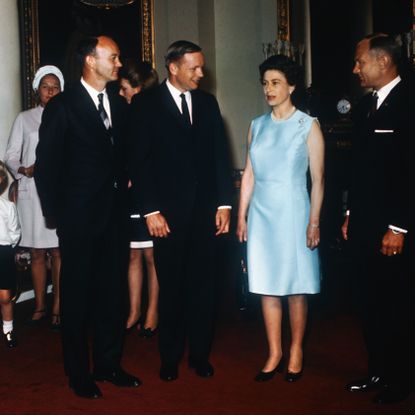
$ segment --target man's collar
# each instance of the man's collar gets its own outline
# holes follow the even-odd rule
[[[378,90],[373,92],[377,92],[380,102],[384,102],[383,101],[388,95],[393,88],[401,81],[401,78],[398,74],[398,76]]]
[[[91,96],[96,96],[100,93],[103,93],[105,96],[106,94],[106,88],[105,88],[101,91],[99,91],[97,90],[87,83],[83,77],[81,77],[81,83],[85,88]]]
[[[188,93],[190,96],[190,91],[183,92],[181,91],[170,82],[168,78],[166,80],[166,85],[173,96],[179,98],[182,93],[184,93],[187,97]]]

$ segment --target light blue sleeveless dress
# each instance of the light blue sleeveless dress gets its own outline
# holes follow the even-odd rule
[[[312,294],[320,292],[320,271],[318,249],[310,250],[306,245],[306,230],[309,219],[310,203],[307,188],[307,173],[309,165],[307,139],[314,118],[298,110],[287,120],[276,120],[268,113],[253,120],[251,125],[252,137],[249,152],[255,179],[255,183],[248,214],[248,227],[247,258],[249,285],[250,292],[267,295],[282,296],[296,294]]]

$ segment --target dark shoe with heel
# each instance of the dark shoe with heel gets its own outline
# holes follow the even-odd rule
[[[135,329],[136,329],[139,331],[139,335],[142,329],[142,324],[143,322],[141,316],[138,320],[129,327],[126,327],[126,333],[129,334]]]
[[[298,381],[302,376],[303,374],[303,369],[300,370],[302,371],[297,372],[293,372],[287,371],[284,380],[291,383],[294,382]]]
[[[139,334],[140,336],[146,338],[150,338],[155,336],[157,332],[157,328],[151,329],[153,328],[145,328],[141,330]]]
[[[16,336],[13,330],[10,331],[4,334],[5,338],[5,341],[8,348],[13,348],[17,346],[17,341]]]
[[[51,324],[50,326],[53,331],[60,331],[61,327],[60,315],[58,314],[52,314],[52,319]]]
[[[254,380],[257,382],[265,382],[270,380],[274,377],[276,373],[282,373],[282,372],[284,368],[284,362],[282,357],[280,361],[276,367],[271,371],[267,372],[261,371],[255,376]]]
[[[44,309],[40,309],[42,310],[35,310],[33,313],[32,318],[26,320],[24,324],[29,327],[38,327],[41,325],[42,321],[46,319],[46,310]],[[37,315],[41,315],[40,318],[34,319],[33,317]]]

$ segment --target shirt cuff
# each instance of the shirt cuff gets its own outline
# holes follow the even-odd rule
[[[408,233],[408,230],[394,226],[395,225],[388,225],[389,229],[391,229],[394,234],[404,233],[404,234]]]
[[[218,210],[225,209],[232,209],[232,206],[228,205],[223,205],[221,206],[220,207],[219,205]]]
[[[154,215],[157,214],[158,214],[161,212],[159,211],[153,211],[155,212],[151,212],[142,216],[144,216],[144,218],[148,218],[146,217]]]

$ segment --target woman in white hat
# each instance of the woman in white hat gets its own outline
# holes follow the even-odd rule
[[[51,258],[51,270],[54,295],[51,324],[53,329],[59,329],[60,322],[59,287],[60,255],[58,245],[58,240],[55,229],[48,228],[43,217],[40,203],[33,177],[35,158],[35,152],[38,141],[38,132],[44,107],[51,98],[63,90],[64,80],[61,72],[56,66],[49,65],[39,68],[34,77],[32,85],[38,104],[35,108],[20,113],[14,122],[8,142],[5,157],[5,162],[18,183],[18,192],[17,205],[22,232],[22,236],[18,246],[30,248],[31,258],[31,271],[35,297],[35,308],[32,316],[26,323],[31,326],[38,326],[46,317],[46,294],[47,266],[46,255],[49,251]]]

